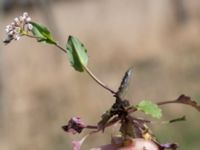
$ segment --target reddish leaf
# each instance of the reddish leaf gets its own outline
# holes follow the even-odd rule
[[[181,103],[184,104],[189,105],[195,108],[199,111],[200,111],[200,105],[198,105],[196,101],[190,100],[192,99],[188,96],[182,95],[180,95],[176,101],[177,103]]]
[[[196,101],[192,100],[191,99],[189,96],[186,96],[182,94],[182,95],[179,96],[176,100],[168,101],[160,102],[156,104],[161,105],[173,103],[179,103],[188,105],[193,107],[197,110],[200,111],[200,107],[199,103],[198,105]]]

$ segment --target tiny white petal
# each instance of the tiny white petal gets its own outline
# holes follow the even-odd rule
[[[8,32],[13,28],[9,25],[7,25],[5,31]]]
[[[16,36],[16,40],[19,40],[20,38],[20,36]]]
[[[29,18],[26,18],[26,22],[30,22],[31,21],[31,17],[27,17]]]
[[[33,28],[32,24],[28,24],[28,29],[30,32]]]
[[[8,35],[14,35],[14,31],[12,30],[10,31],[9,31]]]
[[[24,12],[23,14],[23,18],[24,16],[25,18],[28,17],[28,13],[26,12]]]
[[[18,25],[19,21],[19,18],[15,18],[14,20],[16,24],[17,23]]]
[[[10,30],[11,29],[7,28],[4,30],[8,33]]]
[[[15,40],[19,40],[20,39],[20,35],[19,34],[15,34],[14,37]]]
[[[19,18],[15,18],[14,21],[16,27],[16,25],[19,26],[20,25],[20,21]]]

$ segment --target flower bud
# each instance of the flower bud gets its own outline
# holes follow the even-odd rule
[[[31,20],[31,18],[29,16],[27,19],[26,17],[26,22],[30,22]]]
[[[25,18],[28,17],[28,13],[26,12],[24,12],[23,14],[23,18],[24,16]]]
[[[30,32],[33,28],[32,24],[28,24],[27,27],[28,25],[28,29]]]

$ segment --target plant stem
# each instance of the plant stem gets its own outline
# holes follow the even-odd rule
[[[164,101],[162,102],[158,102],[157,105],[161,105],[173,103],[178,103],[175,101]]]
[[[26,36],[31,38],[40,39],[38,38],[42,39],[39,37],[28,34],[24,33],[21,35]]]
[[[109,91],[113,94],[116,94],[116,92],[110,88],[104,83],[97,78],[91,71],[87,66],[83,66],[85,70],[94,81],[100,85],[100,86]],[[67,50],[65,49],[57,43],[53,44],[60,50],[64,52],[65,53],[67,53]],[[29,34],[25,34],[23,35],[27,36],[31,38],[40,39],[40,37],[37,37]]]
[[[116,94],[116,92],[110,88],[104,83],[97,78],[91,71],[87,66],[83,66],[85,70],[94,81],[100,85],[100,86],[109,91],[113,94]],[[64,52],[67,53],[66,49],[65,49],[57,43],[56,42],[55,46]]]
[[[85,71],[89,74],[89,76],[101,86],[105,89],[109,91],[113,94],[116,94],[116,92],[110,88],[104,83],[97,78],[91,71],[87,66],[84,66]]]
[[[67,53],[67,50],[62,47],[57,43],[54,45],[59,49],[65,53]]]
[[[57,43],[53,44],[58,48],[60,48],[58,49],[64,52],[67,53],[67,51]],[[42,38],[35,36],[28,34],[22,34],[31,38],[40,39]]]
[[[98,129],[98,126],[88,125],[87,124],[86,128],[91,129]]]

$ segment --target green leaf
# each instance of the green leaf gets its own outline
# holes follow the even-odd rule
[[[56,41],[54,40],[52,35],[46,26],[38,24],[34,22],[29,22],[31,23],[33,27],[32,31],[33,35],[37,37],[37,41],[40,42],[42,42],[50,44],[56,44]]]
[[[136,107],[137,109],[145,113],[146,114],[151,115],[151,116],[159,119],[162,115],[162,111],[158,106],[158,105],[150,101],[143,101],[139,103]]]
[[[72,36],[69,36],[67,44],[67,54],[71,64],[74,68],[76,70],[82,72],[84,71],[84,67],[87,65],[88,61],[87,49],[85,47],[83,43],[82,43],[76,38]]]

